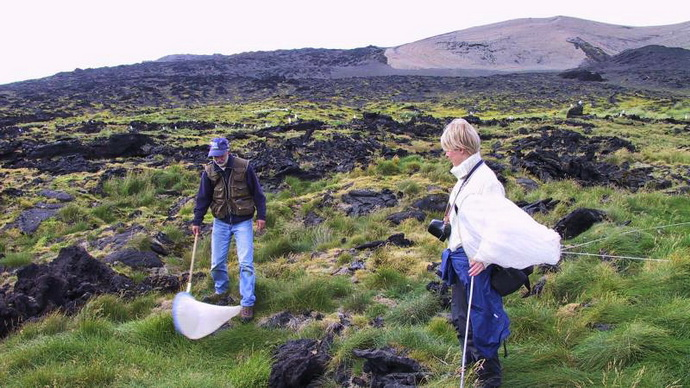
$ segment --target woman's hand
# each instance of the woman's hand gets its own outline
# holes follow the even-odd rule
[[[485,268],[485,264],[483,262],[475,261],[470,259],[470,263],[469,274],[471,276],[476,276],[482,272]]]

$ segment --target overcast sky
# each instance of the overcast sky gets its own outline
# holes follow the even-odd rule
[[[252,1],[230,0],[6,0],[1,6],[0,39],[2,43],[0,67],[0,84],[48,76],[62,71],[128,64],[157,59],[169,54],[232,54],[240,52],[311,47],[320,48],[352,48],[370,45],[390,47],[445,33],[507,20],[530,17],[539,18],[561,15],[626,26],[651,26],[681,23],[690,20],[687,6],[677,5],[679,0],[659,0],[643,2],[624,0],[581,0],[577,1],[529,0],[518,1],[504,0],[350,0],[344,1],[290,0]]]

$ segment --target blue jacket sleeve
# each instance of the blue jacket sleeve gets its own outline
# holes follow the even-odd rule
[[[266,199],[261,185],[259,181],[255,171],[251,165],[248,166],[246,177],[247,182],[250,193],[252,193],[253,198],[257,211],[257,219],[262,220],[266,220]]]
[[[211,203],[213,190],[211,183],[207,176],[205,170],[201,175],[201,179],[200,184],[196,198],[196,204],[194,210],[194,218],[192,222],[193,225],[201,225],[204,217]]]

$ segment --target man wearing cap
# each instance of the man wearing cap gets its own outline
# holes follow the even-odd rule
[[[234,235],[239,267],[239,289],[242,308],[240,314],[243,321],[247,322],[253,319],[253,308],[255,301],[255,275],[253,261],[253,233],[252,220],[256,212],[256,222],[257,232],[261,232],[265,229],[266,209],[266,200],[257,176],[249,161],[229,154],[229,141],[225,138],[216,138],[212,140],[208,156],[213,159],[204,167],[194,209],[194,219],[192,223],[192,231],[196,236],[200,231],[200,226],[209,207],[214,218],[212,232],[211,257],[212,255],[211,272],[215,287],[215,294],[208,300],[216,303],[228,293],[229,281],[227,270],[227,257],[231,239]]]

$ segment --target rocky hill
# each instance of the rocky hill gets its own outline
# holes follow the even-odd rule
[[[629,87],[641,87],[667,90],[688,88],[688,82],[690,78],[690,50],[676,47],[667,47],[656,45],[652,45],[634,49],[626,50],[617,55],[606,58],[598,62],[585,65],[580,68],[590,73],[602,75],[608,82]]]
[[[540,71],[558,71],[604,60],[623,51],[650,45],[658,45],[690,49],[690,22],[672,25],[648,27],[632,27],[608,24],[562,16],[548,18],[518,19],[456,31],[387,49],[385,53],[389,65],[396,69],[466,69],[496,72]]]
[[[625,51],[651,45],[690,49],[690,22],[664,26],[642,27],[621,26],[562,16],[548,18],[517,19],[453,32],[390,48],[369,47],[350,50],[309,49],[246,53],[230,56],[216,55],[172,55],[161,58],[157,62],[172,62],[210,60],[231,65],[236,75],[260,76],[264,73],[288,77],[335,78],[355,76],[403,75],[472,76],[511,72],[558,71],[603,62]]]
[[[383,49],[373,46],[348,50],[307,48],[291,50],[279,50],[264,52],[250,52],[227,56],[219,55],[172,55],[161,58],[155,62],[156,66],[169,71],[180,71],[183,64],[213,64],[205,68],[209,75],[220,73],[227,76],[265,77],[314,78],[328,78],[337,77],[339,72],[349,68],[386,68],[386,60]]]
[[[626,50],[620,54],[585,67],[592,70],[599,71],[640,71],[657,70],[680,69],[690,69],[690,50],[674,47],[667,47],[656,45],[651,45],[636,49]]]
[[[688,49],[690,45],[690,22],[660,27],[624,27],[565,17],[544,19],[520,19],[459,31],[388,49],[371,46],[348,50],[310,48],[224,55],[171,55],[152,62],[59,73],[54,76],[0,86],[0,127],[72,116],[103,109],[115,112],[130,111],[146,107],[170,108],[211,103],[238,103],[274,97],[292,97],[316,99],[338,93],[350,101],[369,96],[413,95],[419,99],[429,98],[456,85],[481,85],[486,93],[501,92],[506,79],[483,77],[492,74],[510,74],[511,90],[531,90],[536,82],[551,90],[564,90],[555,73],[549,75],[523,76],[528,72],[561,71],[582,65],[589,72],[604,75],[601,79],[607,88],[625,87],[678,90],[689,87]],[[571,91],[581,87],[571,82],[565,86]]]

